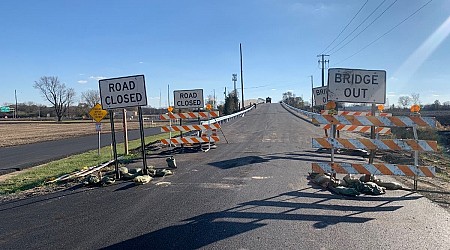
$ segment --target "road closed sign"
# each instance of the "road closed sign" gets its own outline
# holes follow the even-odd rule
[[[110,110],[111,109],[130,107],[141,106],[147,106],[147,101],[146,92],[144,75],[137,75],[135,76],[128,76],[124,77],[99,80],[99,85],[102,108]]]
[[[174,93],[174,107],[179,109],[184,108],[204,108],[203,89],[195,89],[193,90],[175,90]]]
[[[326,87],[318,87],[312,89],[313,91],[314,101],[314,105],[324,105],[328,102],[327,91],[328,88]]]
[[[354,69],[330,68],[328,71],[328,100],[340,102],[361,103],[371,103],[384,104],[386,101],[386,71],[382,70],[368,70]]]

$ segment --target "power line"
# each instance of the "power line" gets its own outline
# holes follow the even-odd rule
[[[394,26],[386,32],[368,44],[350,56],[339,62],[333,65],[334,66],[343,62],[349,59],[358,54],[362,51],[370,46],[391,32],[399,26],[405,22],[409,19],[416,14],[425,7],[431,2],[434,0],[430,0],[427,2],[411,14],[400,22]]]
[[[380,3],[364,20],[349,34],[340,42],[337,44],[331,49],[326,53],[328,54],[341,44],[350,36],[364,23],[382,6],[386,0],[382,0],[384,1]]]
[[[331,43],[320,53],[322,54],[336,41],[347,28],[352,22],[361,11],[368,2],[370,0],[366,0],[366,1],[357,12],[353,17],[343,29]]]
[[[396,0],[393,2],[379,15],[369,24],[361,31],[349,41],[342,46],[340,48],[333,52],[333,53],[337,53],[339,51],[355,39],[370,26],[377,20],[389,9],[399,0]]]

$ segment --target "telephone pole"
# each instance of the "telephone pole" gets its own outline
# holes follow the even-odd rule
[[[312,92],[311,99],[311,112],[315,112],[313,110],[314,104],[313,99],[314,95],[313,90],[314,86],[313,81],[313,75],[310,76],[311,80],[311,89],[312,87],[311,92],[312,90],[311,94]]]
[[[240,64],[241,68],[240,66],[241,72],[241,86],[242,98],[242,102],[241,100],[242,105],[241,106],[242,110],[244,110],[244,88],[243,71],[243,66],[242,51],[242,47],[240,42]]]
[[[329,57],[329,55],[322,54],[317,56],[318,58],[319,56],[319,62],[318,60],[320,66],[322,70],[322,87],[326,86],[325,85],[325,72],[326,64],[329,63],[329,60],[325,60],[325,57]]]

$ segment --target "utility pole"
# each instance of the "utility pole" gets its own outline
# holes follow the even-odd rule
[[[168,96],[167,103],[168,103],[167,106],[169,109],[170,105],[170,86],[168,83],[167,96]]]
[[[213,99],[214,97],[213,102],[213,110],[215,110],[216,104],[216,98],[215,89],[213,89]]]
[[[15,91],[15,108],[14,112],[15,114],[15,118],[18,118],[18,112],[17,114],[18,110],[17,107],[18,109],[17,94],[16,89]]]
[[[234,83],[234,106],[236,107],[238,106],[237,93],[236,84],[237,78],[237,74],[232,74],[232,80]]]
[[[311,99],[311,112],[315,112],[313,110],[314,104],[313,99],[314,95],[313,90],[314,86],[313,81],[313,75],[310,76],[311,80],[311,94],[312,92]]]
[[[318,60],[320,61],[318,61],[321,66],[322,72],[322,87],[326,86],[325,85],[325,73],[326,63],[329,63],[329,60],[325,60],[325,57],[329,57],[329,55],[322,54],[317,56],[317,57],[322,58]]]
[[[241,107],[242,105],[242,110],[244,110],[244,89],[243,91],[244,87],[243,74],[243,67],[242,50],[242,46],[240,42],[240,64],[241,68],[240,66],[241,72],[241,86],[242,98],[241,103],[242,103]]]
[[[224,95],[226,101],[227,94],[227,91],[225,86]]]

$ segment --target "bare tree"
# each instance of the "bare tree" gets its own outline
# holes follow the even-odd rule
[[[84,92],[82,92],[82,99],[88,106],[90,108],[94,107],[97,103],[100,103],[100,96],[98,90],[88,90]]]
[[[419,105],[421,104],[420,99],[420,94],[418,93],[412,93],[411,95],[412,103],[415,104]]]
[[[40,80],[35,82],[33,87],[39,90],[44,97],[53,105],[58,121],[60,121],[65,111],[68,100],[69,95],[68,94],[69,90],[64,83],[60,83],[58,77],[54,76],[44,76],[39,79]]]
[[[67,102],[66,106],[67,112],[67,116],[70,117],[70,116],[69,112],[70,106],[73,102],[73,100],[76,94],[75,90],[73,88],[69,88],[68,90],[67,88]]]
[[[404,108],[409,106],[411,102],[411,97],[407,96],[400,96],[398,99],[398,104],[402,107]]]

